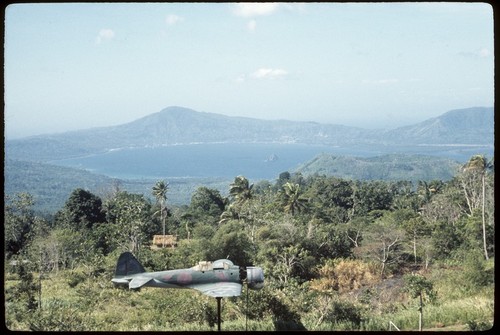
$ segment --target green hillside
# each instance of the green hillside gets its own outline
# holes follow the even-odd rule
[[[304,175],[319,175],[334,176],[347,179],[360,180],[408,180],[412,181],[441,179],[442,180],[450,180],[455,174],[460,164],[449,159],[430,156],[411,155],[393,154],[367,158],[344,156],[336,156],[329,154],[321,154],[297,168],[297,172],[301,172]]]
[[[49,164],[14,160],[6,160],[4,166],[4,193],[11,195],[18,193],[27,192],[34,196],[36,211],[54,213],[62,207],[72,191],[77,188],[86,189],[105,198],[117,190],[122,190],[151,197],[151,188],[157,180],[150,179],[128,180],[111,178],[103,175],[95,174],[85,170],[58,166]],[[177,205],[182,205],[190,202],[192,193],[200,186],[206,186],[227,191],[228,179],[220,178],[169,178],[169,203]]]
[[[69,194],[76,188],[86,189],[99,195],[105,197],[118,188],[133,193],[143,194],[151,198],[151,188],[157,180],[150,179],[127,180],[112,178],[83,170],[41,163],[13,160],[6,160],[5,165],[5,177],[4,190],[6,194],[13,194],[23,192],[30,192],[35,198],[35,204],[37,211],[54,212],[63,206]],[[356,180],[407,180],[416,182],[420,180],[451,180],[460,165],[452,160],[436,157],[412,155],[389,155],[367,158],[340,156],[335,156],[328,154],[322,154],[310,161],[305,163],[296,170],[306,176],[317,174]],[[181,205],[189,203],[192,194],[200,186],[211,187],[227,193],[227,186],[231,177],[223,178],[199,178],[169,178],[169,203],[177,205]]]
[[[98,193],[104,193],[106,189],[110,190],[115,180],[105,176],[94,174],[84,170],[75,169],[46,164],[32,162],[13,160],[6,160],[4,166],[4,190],[5,194],[13,194],[23,192],[28,192],[34,196],[36,205],[36,209],[49,212],[53,212],[61,208],[70,193],[77,188],[83,188]]]

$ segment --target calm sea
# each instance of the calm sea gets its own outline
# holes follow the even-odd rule
[[[96,173],[118,178],[129,179],[179,177],[234,177],[238,175],[243,175],[250,179],[276,179],[281,172],[287,171],[291,172],[301,164],[310,160],[321,153],[366,157],[382,155],[388,153],[415,153],[437,155],[465,162],[475,151],[462,148],[409,148],[397,148],[379,147],[375,148],[359,147],[342,148],[320,145],[292,144],[226,144],[196,144],[149,148],[134,148],[117,150],[102,154],[56,161],[51,162],[54,164],[85,169]]]

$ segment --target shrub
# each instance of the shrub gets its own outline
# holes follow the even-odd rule
[[[75,288],[76,286],[86,280],[86,276],[83,272],[79,271],[72,271],[68,277],[69,277],[67,282],[70,288]]]
[[[362,308],[346,300],[326,294],[323,294],[318,297],[314,312],[317,317],[317,321],[315,327],[316,328],[323,323],[331,323],[335,324],[337,328],[356,330],[360,328],[360,326],[363,321],[362,312]]]
[[[361,260],[351,259],[340,259],[338,260],[328,260],[319,270],[320,278],[312,281],[311,286],[312,289],[322,292],[333,292],[331,291],[345,292],[358,289],[365,285],[369,285],[379,279],[373,266]]]
[[[482,331],[489,330],[493,327],[492,326],[489,322],[480,321],[482,322],[477,322],[473,320],[471,320],[467,322],[467,326],[470,331]]]

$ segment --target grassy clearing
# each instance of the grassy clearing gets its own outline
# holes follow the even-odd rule
[[[45,330],[137,331],[216,331],[217,327],[214,317],[216,310],[216,303],[214,299],[192,290],[180,290],[147,288],[137,291],[132,291],[115,288],[107,275],[93,279],[86,277],[75,285],[74,272],[68,271],[61,271],[46,276],[42,283],[42,310],[31,316],[18,312],[11,312],[16,306],[16,300],[6,303],[6,316],[8,327],[13,330],[27,330],[35,326]],[[273,331],[288,327],[318,331],[388,331],[390,320],[402,331],[418,331],[418,312],[417,299],[410,299],[404,295],[396,285],[391,285],[391,293],[386,286],[370,301],[363,301],[358,297],[353,298],[347,303],[350,291],[338,296],[339,307],[352,308],[360,312],[361,320],[358,324],[341,320],[335,321],[339,316],[335,313],[323,322],[319,321],[320,300],[310,301],[308,308],[297,314],[301,319],[290,321],[277,320],[275,316],[269,313],[257,319],[245,318],[243,298],[223,299],[222,312],[222,331]],[[440,331],[449,330],[461,331],[468,330],[468,323],[490,324],[494,317],[494,285],[479,287],[456,287],[461,269],[437,269],[427,275],[433,281],[437,294],[437,301],[426,303],[423,310],[424,330]],[[15,276],[6,276],[5,289],[9,290],[21,284]],[[283,302],[287,302],[290,308],[299,308],[285,295]],[[35,282],[38,283],[38,276],[34,274]],[[299,296],[294,296],[297,301],[301,301]],[[385,295],[393,298],[385,299]]]

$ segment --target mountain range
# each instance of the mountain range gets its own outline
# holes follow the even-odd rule
[[[116,126],[94,128],[55,134],[40,135],[5,141],[6,156],[11,159],[44,162],[107,152],[115,149],[154,147],[198,143],[297,143],[335,146],[384,145],[465,145],[494,146],[494,109],[490,107],[476,107],[449,111],[439,116],[416,124],[389,130],[377,130],[331,124],[282,120],[266,120],[242,117],[233,117],[213,113],[199,112],[186,108],[173,106],[128,123]]]

